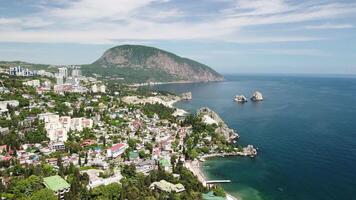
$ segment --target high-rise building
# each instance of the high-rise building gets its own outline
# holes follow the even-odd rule
[[[37,74],[35,72],[30,70],[26,68],[22,68],[21,66],[16,66],[18,67],[13,67],[9,69],[9,74],[13,76],[33,76]]]
[[[65,78],[68,76],[68,72],[67,68],[63,67],[62,68],[58,68],[59,72],[59,75]]]
[[[72,72],[72,77],[77,77],[81,76],[81,72],[80,69],[73,69]]]
[[[56,78],[56,84],[59,85],[63,85],[63,76],[59,75],[57,75]]]

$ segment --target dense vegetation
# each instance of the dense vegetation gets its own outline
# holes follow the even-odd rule
[[[163,119],[174,120],[174,118],[172,115],[175,110],[174,108],[170,108],[158,103],[154,103],[156,104],[147,104],[143,105],[142,110],[144,113],[146,115],[151,118],[156,114],[158,115],[160,119]]]
[[[200,117],[195,115],[190,115],[181,123],[184,125],[192,125],[192,134],[191,134],[184,138],[185,148],[183,153],[185,154],[186,158],[191,159],[195,159],[199,154],[204,153],[209,153],[213,146],[216,146],[216,151],[222,151],[226,152],[233,151],[234,146],[229,143],[223,136],[215,131],[218,126],[214,124],[210,125],[203,123]],[[211,138],[209,140],[206,138]]]

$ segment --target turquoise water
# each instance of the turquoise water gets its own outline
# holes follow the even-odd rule
[[[203,106],[207,106],[218,112],[228,125],[238,131],[241,137],[238,143],[245,144],[253,144],[259,148],[259,155],[255,159],[238,157],[213,159],[206,162],[203,167],[206,174],[209,178],[220,179],[230,179],[233,183],[221,185],[230,193],[241,196],[245,200],[273,199],[280,200],[343,200],[356,199],[356,78],[328,77],[265,76],[249,76],[233,76],[227,77],[227,82],[190,84],[176,84],[156,86],[160,90],[172,91],[178,93],[192,90],[193,100],[186,102],[181,102],[176,105],[191,112]],[[233,97],[237,94],[251,95],[254,90],[260,90],[264,96],[265,100],[258,103],[248,102],[244,104],[233,103]]]

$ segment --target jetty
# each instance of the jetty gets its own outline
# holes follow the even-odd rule
[[[227,183],[231,183],[231,180],[208,180],[204,182],[208,185],[209,184]]]

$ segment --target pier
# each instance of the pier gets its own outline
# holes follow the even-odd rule
[[[209,180],[205,181],[206,184],[210,184],[225,183],[231,183],[231,180]]]

